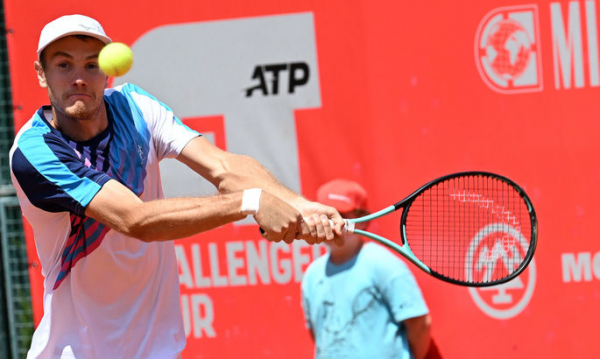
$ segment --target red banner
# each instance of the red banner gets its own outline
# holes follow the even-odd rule
[[[113,40],[130,44],[134,52],[134,68],[114,83],[134,82],[169,105],[184,122],[203,133],[222,148],[256,157],[287,185],[313,199],[318,185],[336,176],[359,180],[369,191],[371,210],[383,208],[402,198],[427,181],[452,172],[478,170],[501,173],[522,185],[533,201],[539,220],[539,245],[534,260],[523,275],[507,285],[490,289],[469,289],[439,282],[410,265],[424,292],[433,317],[433,334],[444,357],[501,358],[596,358],[599,348],[597,324],[600,320],[600,246],[596,243],[600,172],[593,160],[600,158],[600,101],[600,72],[598,42],[600,4],[596,0],[519,2],[498,0],[479,2],[418,1],[408,4],[396,1],[266,1],[252,4],[239,0],[214,2],[178,1],[151,1],[143,4],[106,0],[101,4],[64,0],[40,11],[37,0],[5,0],[10,66],[17,129],[48,99],[38,84],[33,67],[38,36],[44,24],[62,14],[83,13],[99,20]],[[311,357],[313,348],[302,319],[299,285],[304,269],[324,249],[301,244],[283,245],[262,241],[254,224],[241,222],[177,242],[181,287],[181,304],[188,340],[185,358],[259,357]],[[173,196],[215,192],[205,182],[188,174],[178,163],[165,161],[164,193]],[[377,220],[378,231],[386,237],[398,238],[397,218]],[[42,313],[38,267],[33,270],[32,284],[37,321]]]

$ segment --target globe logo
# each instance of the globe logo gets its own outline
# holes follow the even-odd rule
[[[530,59],[531,49],[531,42],[526,31],[520,24],[513,20],[509,19],[505,19],[500,21],[493,26],[487,39],[486,53],[492,68],[496,74],[508,80],[512,80],[520,76],[525,70]]]
[[[537,18],[538,10],[536,5],[523,5],[525,6],[504,7],[493,10],[484,17],[477,30],[475,41],[475,54],[477,66],[480,74],[485,83],[493,90],[502,93],[515,93],[539,91],[543,90],[542,81],[540,47],[537,41],[539,31]]]
[[[509,257],[525,255],[530,245],[521,232],[519,227],[507,226],[502,223],[492,223],[482,229],[474,236],[467,252],[466,265],[466,277],[470,280],[482,275],[491,278],[496,270],[507,270],[511,272],[515,270]],[[526,270],[519,276],[506,283],[489,287],[475,288],[468,288],[473,300],[480,310],[490,317],[497,319],[507,319],[517,316],[527,307],[532,297],[535,288],[536,274],[535,260],[532,260]],[[491,250],[484,245],[490,235],[498,240],[498,245],[494,246]],[[516,262],[521,262],[520,257]]]

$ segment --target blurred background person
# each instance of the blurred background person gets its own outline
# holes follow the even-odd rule
[[[301,284],[303,309],[308,328],[315,343],[315,358],[426,358],[431,342],[429,311],[417,282],[405,263],[383,246],[352,233],[345,233],[343,246],[329,245],[330,252],[309,264]],[[367,192],[359,183],[345,179],[335,179],[322,185],[317,191],[317,201],[336,208],[344,218],[357,218],[367,215]],[[366,229],[369,223],[356,223],[356,229]]]

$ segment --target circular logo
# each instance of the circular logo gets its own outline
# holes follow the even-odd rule
[[[491,69],[498,76],[508,80],[513,80],[521,76],[526,69],[531,57],[531,46],[532,42],[527,32],[521,24],[511,19],[502,19],[493,25],[488,34],[485,43],[486,56],[490,64]]]
[[[474,288],[469,288],[470,294],[477,306],[488,316],[498,319],[509,319],[519,314],[528,304],[532,296],[535,285],[536,269],[534,259],[529,264],[528,269],[519,276],[506,283],[490,287]],[[526,253],[529,245],[520,231],[513,227],[498,223],[492,223],[481,229],[473,239],[470,246],[469,254],[466,259],[467,267],[467,278],[471,279],[474,275],[473,270],[478,264],[472,262],[484,259],[489,259],[488,266],[502,260],[503,251],[512,251],[513,255],[518,255]],[[480,244],[484,238],[488,238],[493,235],[500,239],[499,243],[481,256],[477,254],[481,252]],[[526,284],[523,283],[525,273],[527,276]],[[506,268],[511,271],[517,268]],[[490,267],[485,269],[489,271]]]

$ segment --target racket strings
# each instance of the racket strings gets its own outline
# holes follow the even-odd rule
[[[456,281],[472,283],[490,283],[508,277],[520,267],[528,253],[531,234],[531,223],[527,206],[517,189],[499,178],[484,176],[468,176],[448,179],[432,186],[421,193],[409,206],[405,225],[406,237],[413,253],[428,267],[440,275]]]

